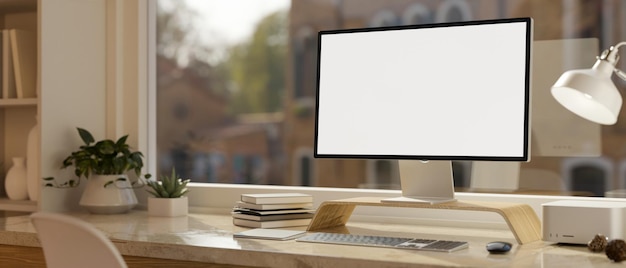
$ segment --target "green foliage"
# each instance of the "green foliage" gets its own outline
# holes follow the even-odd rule
[[[115,141],[107,139],[96,142],[91,133],[85,129],[77,128],[84,145],[80,146],[79,150],[72,152],[63,162],[63,168],[74,166],[75,176],[88,178],[91,174],[106,175],[116,175],[123,174],[127,171],[133,170],[137,176],[141,176],[141,170],[143,166],[143,153],[136,151],[131,151],[129,146],[126,142],[128,135],[122,137]]]
[[[78,133],[84,144],[79,147],[79,150],[73,152],[63,160],[62,168],[67,168],[74,165],[74,174],[80,179],[76,180],[70,180],[58,185],[53,177],[47,177],[43,180],[47,182],[45,186],[62,187],[75,187],[79,185],[81,176],[88,179],[90,175],[120,175],[124,174],[128,171],[134,171],[138,178],[141,174],[141,170],[143,167],[143,154],[138,151],[131,151],[130,147],[126,142],[128,135],[123,136],[116,141],[107,139],[96,142],[92,134],[88,131],[77,127]],[[144,174],[145,179],[151,178],[151,174]],[[126,180],[125,178],[120,178],[115,181]],[[113,183],[111,182],[105,185],[105,187]]]
[[[230,111],[234,114],[269,112],[275,112],[281,110],[285,89],[285,70],[287,61],[288,15],[284,10],[271,14],[262,19],[257,25],[251,39],[230,48],[228,60],[224,64],[232,81],[233,90]]]
[[[155,197],[160,198],[178,198],[184,196],[188,191],[186,187],[187,183],[191,180],[187,179],[183,180],[176,174],[175,169],[172,169],[171,176],[162,176],[160,181],[153,181],[151,180],[147,181],[147,185],[152,189],[146,190],[150,193]]]

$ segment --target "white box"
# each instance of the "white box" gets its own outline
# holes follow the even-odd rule
[[[596,201],[567,201],[556,201],[542,204],[543,219],[542,226],[543,240],[552,242],[578,244],[587,244],[597,234],[602,234],[611,239],[623,239],[626,232],[626,202]]]

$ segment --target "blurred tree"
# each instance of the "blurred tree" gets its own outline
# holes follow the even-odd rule
[[[232,101],[231,112],[235,114],[249,113],[270,112],[280,111],[282,107],[282,100],[285,89],[285,70],[288,34],[288,19],[286,11],[278,11],[267,16],[261,20],[257,26],[251,39],[241,44],[233,46],[230,50],[228,60],[224,63],[229,71],[232,81],[231,87]]]
[[[192,54],[193,50],[202,48],[199,44],[193,22],[198,15],[198,13],[188,7],[184,1],[169,1],[159,0],[157,6],[157,17],[156,15],[157,30],[156,34],[157,54],[168,59],[176,60],[179,65],[183,61],[187,61]]]
[[[192,79],[205,90],[209,90],[222,96],[227,95],[228,73],[221,65],[210,63],[209,59],[213,57],[216,50],[201,41],[199,37],[200,32],[195,25],[199,17],[199,13],[189,7],[185,1],[167,0],[158,0],[156,21],[157,27],[156,36],[157,60],[158,64],[157,73],[157,83],[163,81],[170,82],[174,79]],[[183,77],[182,72],[189,75]]]

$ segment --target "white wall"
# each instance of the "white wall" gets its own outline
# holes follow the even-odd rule
[[[72,169],[60,170],[63,159],[82,144],[75,127],[85,128],[90,131],[96,140],[107,138],[116,139],[124,135],[129,134],[128,142],[134,149],[146,152],[148,146],[147,107],[147,42],[147,0],[92,0],[88,1],[68,0],[39,0],[40,55],[42,143],[42,177],[54,176],[61,182],[74,177]],[[76,210],[82,189],[59,189],[44,187],[40,203],[40,210]],[[83,179],[81,187],[86,183]]]
[[[40,63],[41,77],[41,105],[40,109],[42,138],[41,158],[42,162],[41,173],[43,177],[53,176],[60,180],[73,177],[73,170],[60,171],[62,160],[82,143],[75,128],[80,127],[87,129],[96,137],[105,137],[105,88],[106,84],[105,67],[105,0],[78,1],[72,0],[39,0],[39,19],[41,59]],[[43,187],[40,205],[42,210],[57,210],[76,206],[79,194],[79,189],[62,190]]]

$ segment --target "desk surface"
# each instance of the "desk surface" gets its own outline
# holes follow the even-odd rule
[[[93,224],[111,238],[124,255],[178,260],[260,267],[417,267],[421,265],[429,267],[555,267],[614,267],[614,264],[604,254],[592,253],[582,246],[563,246],[540,241],[518,246],[509,230],[464,229],[447,227],[423,226],[354,222],[349,222],[347,227],[350,233],[407,236],[413,236],[427,238],[463,240],[470,242],[470,248],[452,253],[447,253],[306,243],[291,241],[280,241],[249,239],[234,239],[232,234],[247,229],[232,225],[232,218],[227,214],[191,214],[186,217],[171,218],[149,217],[145,211],[133,211],[127,214],[108,215],[72,214]],[[0,244],[9,245],[39,247],[35,232],[27,215],[17,215],[0,217]],[[489,255],[485,249],[485,243],[495,240],[504,240],[514,244],[512,251],[503,255]]]

